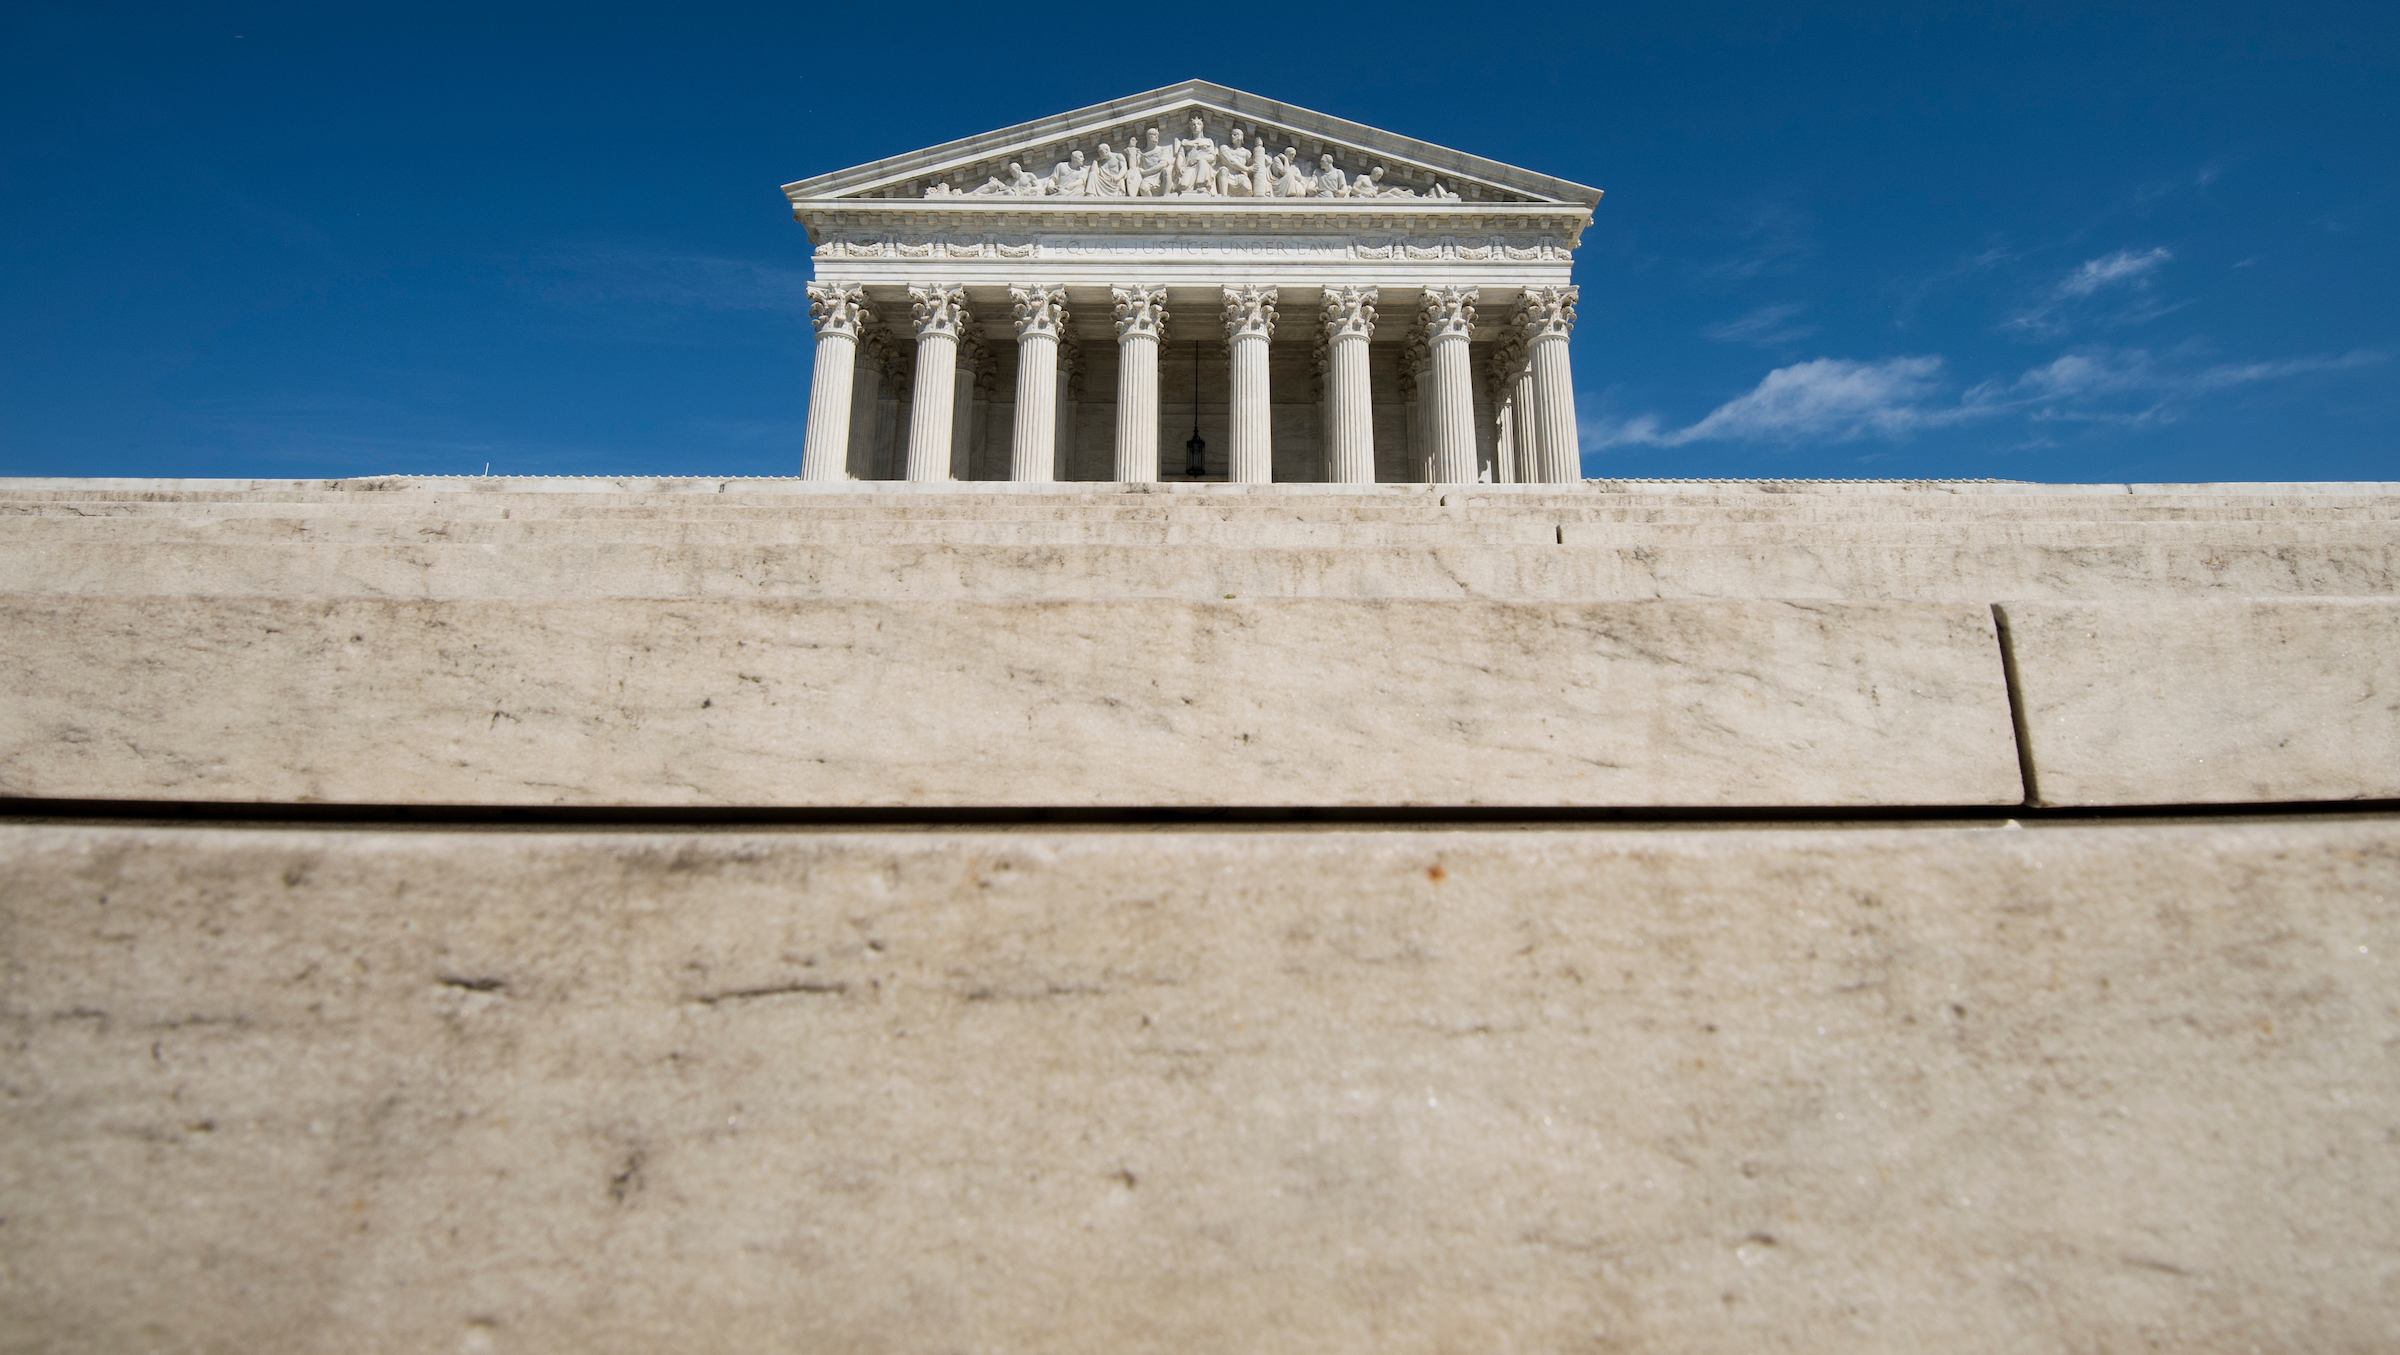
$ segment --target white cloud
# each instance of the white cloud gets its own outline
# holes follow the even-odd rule
[[[1898,437],[1931,424],[1958,421],[1966,412],[1929,403],[1939,389],[1943,363],[1939,357],[1900,357],[1873,363],[1824,358],[1773,369],[1752,391],[1727,402],[1687,428],[1667,432],[1653,415],[1598,429],[1599,446],[1638,443],[1671,446],[1714,440],[1841,442],[1868,436]]]
[[[2174,257],[2164,246],[2141,251],[2122,249],[2084,262],[2053,285],[2040,299],[2003,322],[2002,328],[2035,337],[2060,334],[2081,322],[2095,322],[2113,326],[2140,324],[2181,307],[2159,301],[2151,291],[2158,271]],[[2103,313],[2100,297],[2113,293],[2127,297],[2113,312]]]
[[[2107,287],[2129,284],[2146,279],[2171,258],[2171,252],[2163,247],[2156,247],[2142,253],[2120,250],[2099,258],[2086,261],[2057,285],[2056,295],[2061,298],[2087,297]]]
[[[1701,332],[1703,337],[1722,342],[1740,342],[1762,347],[1780,346],[1814,334],[1817,328],[1813,325],[1796,325],[1789,323],[1806,309],[1802,305],[1789,303],[1762,306],[1736,318],[1705,327]]]
[[[1919,431],[2014,415],[2036,423],[2060,421],[2136,424],[2174,421],[2196,398],[2236,388],[2312,374],[2356,369],[2382,362],[2386,355],[2371,350],[2193,368],[2162,360],[2147,350],[2100,347],[2069,353],[2008,379],[1989,378],[1955,397],[1947,396],[1941,357],[1909,356],[1870,362],[1825,358],[1772,369],[1752,390],[1724,403],[1687,427],[1671,428],[1656,414],[1593,424],[1584,440],[1592,451],[1620,445],[1680,446],[1705,441],[1841,443],[1869,437],[1899,441]]]

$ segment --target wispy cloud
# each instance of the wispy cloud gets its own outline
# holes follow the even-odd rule
[[[1806,309],[1802,304],[1788,303],[1761,306],[1739,317],[1704,327],[1701,332],[1704,337],[1721,342],[1745,343],[1760,347],[1780,347],[1817,333],[1817,326],[1790,323]]]
[[[2107,287],[2126,285],[2146,280],[2172,258],[2171,252],[2163,247],[2155,247],[2140,253],[2124,249],[2083,263],[2058,284],[2055,294],[2062,299],[2087,297]]]
[[[1668,446],[1715,440],[1782,442],[1842,442],[1870,436],[1897,437],[1938,422],[1954,422],[1971,414],[1959,409],[1942,410],[1934,402],[1944,364],[1939,357],[1913,356],[1869,362],[1824,358],[1774,369],[1751,391],[1725,403],[1689,427],[1668,431],[1654,415],[1596,430],[1598,447],[1635,443]]]
[[[2197,368],[2179,366],[2143,349],[2094,348],[2067,354],[2007,382],[1986,381],[1964,393],[1963,405],[1995,412],[2020,411],[2032,419],[2129,424],[2171,422],[2182,417],[2191,402],[2205,395],[2312,374],[2352,370],[2380,363],[2386,355],[2372,350],[2243,363],[2223,363]]]
[[[2153,291],[2157,274],[2174,256],[2163,246],[2141,251],[2122,249],[2086,261],[2055,282],[2040,298],[2003,322],[2002,328],[2031,338],[2057,335],[2083,322],[2094,321],[2111,325],[2138,324],[2180,307],[2158,301]],[[2120,298],[2105,315],[2096,299],[2106,295]]]
[[[1591,450],[1624,445],[1680,446],[1705,441],[1832,444],[1874,438],[1898,442],[1922,431],[2014,416],[2034,422],[2063,421],[2138,424],[2174,421],[2201,397],[2246,386],[2371,366],[2387,355],[2373,351],[2193,367],[2166,360],[2145,350],[2100,347],[2067,354],[2011,378],[1989,378],[1953,396],[1939,356],[1905,356],[1870,362],[1823,358],[1773,369],[1755,387],[1681,429],[1654,415],[1595,423],[1584,440]]]

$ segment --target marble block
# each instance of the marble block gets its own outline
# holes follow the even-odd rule
[[[2392,818],[2010,828],[1237,832],[476,832],[1,826],[0,1329],[12,1350],[319,1352],[985,1351],[1676,1352],[2379,1351],[2400,1326],[2400,1072],[2400,829]]]
[[[2054,805],[2170,804],[2400,798],[2400,602],[2381,599],[2236,599],[2141,602],[2010,602],[1998,609],[2006,621],[2036,802]]]
[[[435,602],[20,596],[0,599],[0,793],[27,797],[499,805],[1916,805],[2017,803],[2023,795],[1990,609],[1936,603],[1267,601],[953,602],[496,600]]]

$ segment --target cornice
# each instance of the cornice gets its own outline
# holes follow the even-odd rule
[[[916,230],[952,235],[971,232],[1172,235],[1205,237],[1383,233],[1422,234],[1532,233],[1562,235],[1572,247],[1593,216],[1589,206],[1549,203],[1427,202],[1403,199],[1362,200],[1084,199],[908,200],[837,198],[793,201],[794,218],[807,228],[811,243],[822,244],[827,233]]]

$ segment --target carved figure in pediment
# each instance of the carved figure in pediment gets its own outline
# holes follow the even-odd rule
[[[1230,131],[1228,144],[1220,149],[1217,190],[1221,195],[1231,197],[1249,197],[1259,195],[1257,185],[1263,178],[1264,160],[1262,152],[1245,147],[1243,131],[1237,127]]]
[[[1273,161],[1272,184],[1273,195],[1285,197],[1307,197],[1314,192],[1314,179],[1300,166],[1297,147],[1286,147]]]
[[[1133,174],[1134,196],[1163,197],[1171,190],[1170,177],[1175,156],[1170,148],[1160,145],[1160,130],[1154,126],[1146,130],[1144,146],[1134,153]]]
[[[1212,195],[1216,192],[1219,151],[1217,143],[1205,134],[1203,119],[1196,115],[1189,119],[1190,136],[1175,141],[1174,190],[1177,194]]]
[[[1100,197],[1122,197],[1131,194],[1131,175],[1125,155],[1113,151],[1107,143],[1100,143],[1089,186],[1092,195]]]
[[[1382,183],[1386,170],[1384,166],[1376,165],[1368,174],[1352,182],[1352,196],[1363,198],[1415,198],[1419,195],[1413,190]]]
[[[1337,167],[1331,153],[1321,154],[1312,196],[1323,198],[1346,198],[1351,196],[1347,176]]]
[[[1040,181],[1045,195],[1066,196],[1082,196],[1086,193],[1090,172],[1082,152],[1078,149],[1070,152],[1069,160],[1056,164],[1049,175]]]
[[[1012,161],[1007,164],[1007,171],[1005,177],[991,177],[984,185],[970,191],[971,196],[1041,196],[1042,182],[1024,171],[1020,164]]]
[[[1445,189],[1439,181],[1434,181],[1423,196],[1429,200],[1454,202],[1459,200],[1459,196],[1454,192]]]

